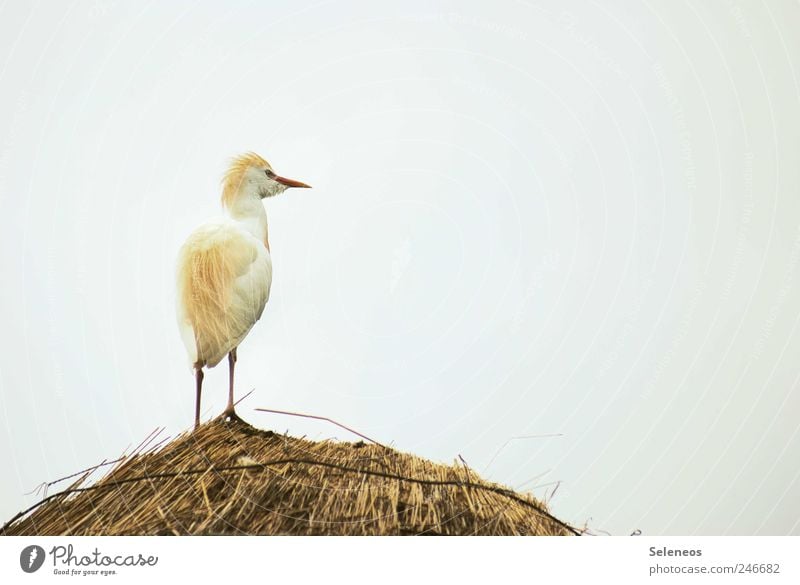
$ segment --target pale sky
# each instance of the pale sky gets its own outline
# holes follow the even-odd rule
[[[0,312],[3,328],[0,356],[0,519],[36,502],[35,486],[117,456],[159,426],[174,436],[192,424],[195,388],[174,318],[174,267],[177,249],[194,226],[219,213],[219,179],[230,156],[252,149],[269,160],[277,172],[315,186],[267,201],[275,279],[265,315],[238,349],[237,397],[255,388],[238,412],[255,426],[312,438],[356,439],[326,423],[255,413],[256,406],[332,417],[401,450],[446,463],[460,455],[486,478],[543,496],[561,483],[550,503],[554,514],[574,524],[620,534],[800,534],[800,332],[800,40],[797,2],[378,2],[12,2],[0,7]],[[224,363],[207,373],[202,412],[209,419],[225,408],[227,373]]]

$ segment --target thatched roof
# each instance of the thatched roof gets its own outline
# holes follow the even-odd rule
[[[168,443],[137,451],[121,459],[110,472],[91,485],[86,485],[91,472],[84,473],[70,488],[45,498],[39,505],[11,520],[1,531],[7,535],[132,535],[193,534],[394,535],[419,534],[468,535],[570,535],[578,532],[552,516],[541,502],[529,496],[483,480],[464,465],[443,466],[387,447],[363,442],[311,441],[260,430],[240,421],[216,419]]]

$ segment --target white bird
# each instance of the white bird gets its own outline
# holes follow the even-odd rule
[[[261,316],[269,297],[272,278],[272,265],[268,237],[267,215],[261,200],[281,193],[289,187],[309,188],[307,184],[276,175],[267,161],[254,153],[248,153],[233,159],[222,181],[222,202],[226,215],[202,225],[190,234],[179,253],[177,276],[177,313],[179,326],[196,380],[195,429],[199,424],[201,393],[204,367],[215,367],[227,353],[229,365],[229,396],[225,416],[236,418],[233,401],[234,367],[237,359],[236,352],[238,346]]]

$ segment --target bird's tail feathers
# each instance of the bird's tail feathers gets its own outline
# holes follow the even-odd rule
[[[228,253],[220,246],[204,246],[188,250],[183,262],[180,277],[182,301],[186,311],[186,317],[193,329],[197,348],[197,365],[215,365],[219,354],[224,355],[228,350],[222,346],[231,339],[232,332],[238,325],[232,322],[228,311],[231,283],[236,277],[235,257]]]

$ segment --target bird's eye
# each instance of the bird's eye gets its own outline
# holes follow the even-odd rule
[[[265,172],[266,176],[270,178],[274,178],[276,176],[274,172],[272,170],[266,169]]]

